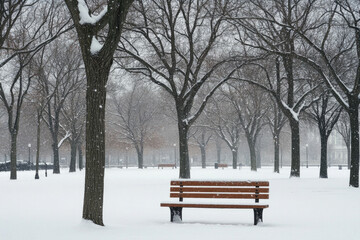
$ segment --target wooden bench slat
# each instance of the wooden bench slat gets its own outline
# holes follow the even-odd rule
[[[187,187],[171,187],[170,190],[172,192],[249,192],[256,193],[254,192],[265,193],[269,193],[269,189],[267,188],[219,188],[209,188]]]
[[[171,185],[174,186],[220,186],[269,186],[269,182],[265,181],[250,182],[246,181],[240,181],[242,182],[236,181],[181,181],[175,180],[177,181],[171,181]]]
[[[267,199],[269,198],[269,194],[227,194],[221,193],[215,194],[207,193],[209,194],[199,193],[170,193],[170,197],[173,198],[234,198],[253,199]]]
[[[179,203],[161,203],[161,207],[177,207],[196,208],[237,208],[246,209],[263,208],[261,209],[267,208],[270,206],[268,205],[253,205],[231,204],[199,204],[191,203],[187,204]]]

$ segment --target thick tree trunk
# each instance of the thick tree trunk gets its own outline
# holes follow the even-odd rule
[[[71,145],[70,160],[69,172],[76,172],[76,159],[77,147],[77,143],[75,141],[71,141],[70,144]]]
[[[351,151],[350,178],[349,185],[353,187],[359,187],[359,128],[358,109],[359,105],[357,97],[353,98],[355,99],[349,98],[349,115],[350,119],[351,139]]]
[[[79,170],[81,171],[83,168],[83,154],[82,147],[82,143],[79,142],[77,148],[78,146],[78,159],[79,157],[78,162]]]
[[[54,138],[52,146],[53,154],[53,163],[54,167],[53,172],[55,174],[60,174],[60,167],[59,154],[59,150],[57,141],[57,137],[55,138]]]
[[[201,156],[202,168],[206,168],[206,150],[205,146],[201,145],[200,146]]]
[[[280,153],[279,148],[280,146],[279,141],[279,137],[280,137],[278,133],[274,133],[273,137],[274,139],[274,172],[276,173],[280,173]]]
[[[232,151],[233,164],[231,165],[233,165],[233,169],[237,169],[238,153],[238,149],[233,148],[231,149]]]
[[[321,151],[320,160],[320,178],[328,178],[327,167],[327,144],[328,138],[324,132],[320,132]]]
[[[179,140],[179,151],[180,165],[180,169],[179,178],[189,179],[190,177],[190,165],[188,147],[188,131],[189,127],[184,123],[182,121],[183,118],[179,118],[178,122]]]
[[[96,224],[103,226],[103,201],[105,162],[105,114],[106,92],[106,85],[108,78],[111,65],[111,62],[106,63],[105,59],[98,59],[93,56],[86,64],[87,81],[86,104],[87,113],[86,116],[86,158],[85,189],[83,211],[83,218],[93,221]]]
[[[300,137],[299,126],[299,122],[293,119],[290,119],[291,137],[292,138],[291,143],[292,150],[291,155],[292,159],[291,160],[291,170],[290,177],[300,177]]]
[[[12,180],[16,180],[17,178],[17,133],[12,133],[10,137],[11,139],[10,159],[10,179]]]

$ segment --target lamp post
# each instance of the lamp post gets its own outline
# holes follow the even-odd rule
[[[31,145],[29,142],[28,147],[28,162],[29,170],[31,170],[31,164],[30,157]]]
[[[176,153],[176,143],[173,144],[174,148],[174,158],[175,164],[175,168],[177,168],[177,164]]]
[[[308,168],[308,144],[306,144],[306,168]]]

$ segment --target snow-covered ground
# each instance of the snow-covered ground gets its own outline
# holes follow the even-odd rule
[[[178,170],[149,168],[144,170],[134,169],[106,169],[104,213],[105,228],[97,226],[81,219],[84,182],[84,172],[68,173],[63,169],[60,175],[49,174],[46,179],[42,171],[40,180],[34,180],[34,172],[18,172],[18,181],[9,181],[9,173],[0,172],[0,240],[25,240],[29,239],[44,240],[64,239],[68,240],[79,239],[93,240],[122,239],[126,240],[137,239],[171,240],[212,239],[258,239],[293,240],[297,239],[336,240],[342,239],[351,240],[360,238],[360,190],[348,187],[349,170],[339,170],[335,167],[329,169],[329,179],[318,179],[319,168],[301,168],[301,179],[289,179],[289,168],[283,168],[281,174],[273,174],[271,168],[264,168],[252,173],[247,167],[240,170],[224,169],[207,169],[193,168],[191,172],[193,179],[225,179],[248,180],[261,179],[270,181],[270,191],[269,208],[264,210],[264,223],[253,226],[253,210],[202,209],[183,209],[183,223],[169,223],[169,208],[160,208],[160,202],[169,199],[169,181],[178,177]]]

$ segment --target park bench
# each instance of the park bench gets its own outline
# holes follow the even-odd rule
[[[163,170],[164,167],[168,167],[175,168],[176,167],[175,164],[169,163],[165,163],[167,164],[158,164],[158,169],[162,168]]]
[[[215,163],[215,169],[222,168],[223,169],[228,167],[228,164],[222,163]]]
[[[269,207],[269,205],[259,203],[259,199],[269,199],[269,181],[204,181],[182,180],[173,180],[170,184],[170,198],[178,198],[178,201],[161,203],[161,207],[169,207],[170,209],[171,223],[175,220],[180,221],[182,220],[182,208],[213,208],[236,209],[253,209],[254,215],[254,226],[260,221],[263,222],[263,209]],[[184,198],[191,198],[202,199],[202,200],[202,202],[183,202]],[[241,202],[245,199],[245,200],[253,199],[256,201],[251,203]],[[213,199],[228,199],[225,201],[219,202]],[[205,203],[204,199],[208,199]]]

